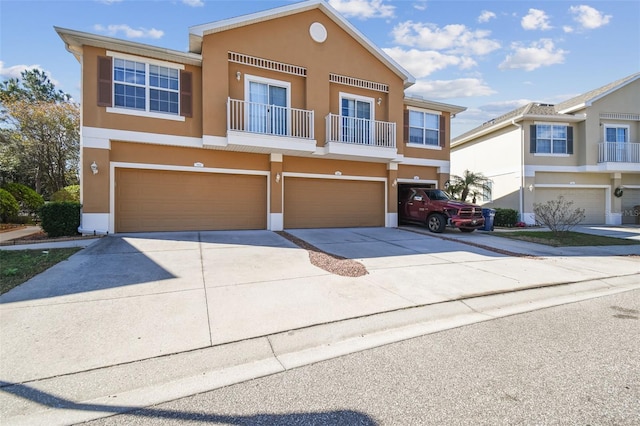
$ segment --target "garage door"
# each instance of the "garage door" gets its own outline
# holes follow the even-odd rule
[[[583,208],[585,211],[585,219],[581,224],[605,224],[605,189],[544,189],[540,188],[535,190],[537,203],[544,203],[550,200],[556,200],[559,195],[563,195],[566,200],[573,201],[573,208]]]
[[[638,220],[638,216],[639,212],[633,208],[636,206],[640,206],[640,189],[630,188],[625,188],[623,193],[622,200],[622,214],[623,212],[622,221],[623,224],[635,224],[640,223]]]
[[[284,228],[298,228],[359,227],[376,227],[385,225],[385,205],[384,182],[319,179],[311,179],[287,177],[284,181]]]
[[[258,176],[129,169],[116,169],[115,184],[115,232],[181,231],[188,230],[266,229],[267,206],[266,176]]]

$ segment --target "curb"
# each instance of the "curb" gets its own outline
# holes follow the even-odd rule
[[[443,302],[286,331],[236,342],[82,372],[17,384],[1,382],[0,404],[3,408],[3,425],[67,425],[119,414],[289,370],[295,368],[369,349],[467,325],[546,308],[639,289],[635,276],[620,276],[520,290]]]

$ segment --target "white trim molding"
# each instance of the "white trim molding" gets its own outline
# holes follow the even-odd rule
[[[116,140],[126,142],[133,142],[174,146],[203,148],[203,138],[181,136],[134,131],[89,127],[82,127],[83,140],[88,137],[90,141],[102,146],[86,146],[91,147],[107,148],[105,141]]]

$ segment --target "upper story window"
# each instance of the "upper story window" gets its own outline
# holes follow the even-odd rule
[[[158,118],[164,118],[184,120],[183,116],[192,116],[192,80],[191,73],[184,71],[184,66],[177,64],[171,64],[153,60],[147,60],[129,55],[106,52],[110,56],[98,58],[98,75],[98,105],[108,107],[107,111]]]
[[[439,146],[440,142],[440,116],[435,114],[410,110],[409,113],[409,143],[428,145]]]
[[[245,75],[245,97],[248,101],[248,124],[247,128],[249,132],[279,135],[290,135],[291,131],[290,118],[290,98],[291,86],[289,82],[270,79],[249,75]]]
[[[604,142],[614,142],[623,143],[629,141],[629,126],[616,125],[604,124]]]
[[[537,154],[555,154],[560,155],[565,154],[573,154],[573,128],[564,124],[537,124],[530,127],[530,152]]]
[[[369,145],[374,143],[372,124],[374,115],[374,99],[372,98],[341,92],[340,97],[341,135],[341,141],[344,142]]]

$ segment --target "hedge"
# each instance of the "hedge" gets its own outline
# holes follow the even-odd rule
[[[31,214],[37,214],[44,204],[45,203],[43,197],[30,187],[19,183],[7,183],[3,188],[12,194],[22,209],[29,212]]]
[[[42,230],[43,229],[49,237],[70,236],[78,235],[78,229],[80,225],[80,211],[81,207],[80,203],[72,202],[52,202],[44,205],[40,212]]]
[[[519,221],[518,216],[518,210],[499,208],[495,208],[496,211],[494,221],[494,226],[507,227],[514,227],[517,222]]]
[[[19,211],[19,205],[14,196],[9,192],[5,190],[0,188],[0,218],[2,222],[8,223],[12,218],[16,217]]]

